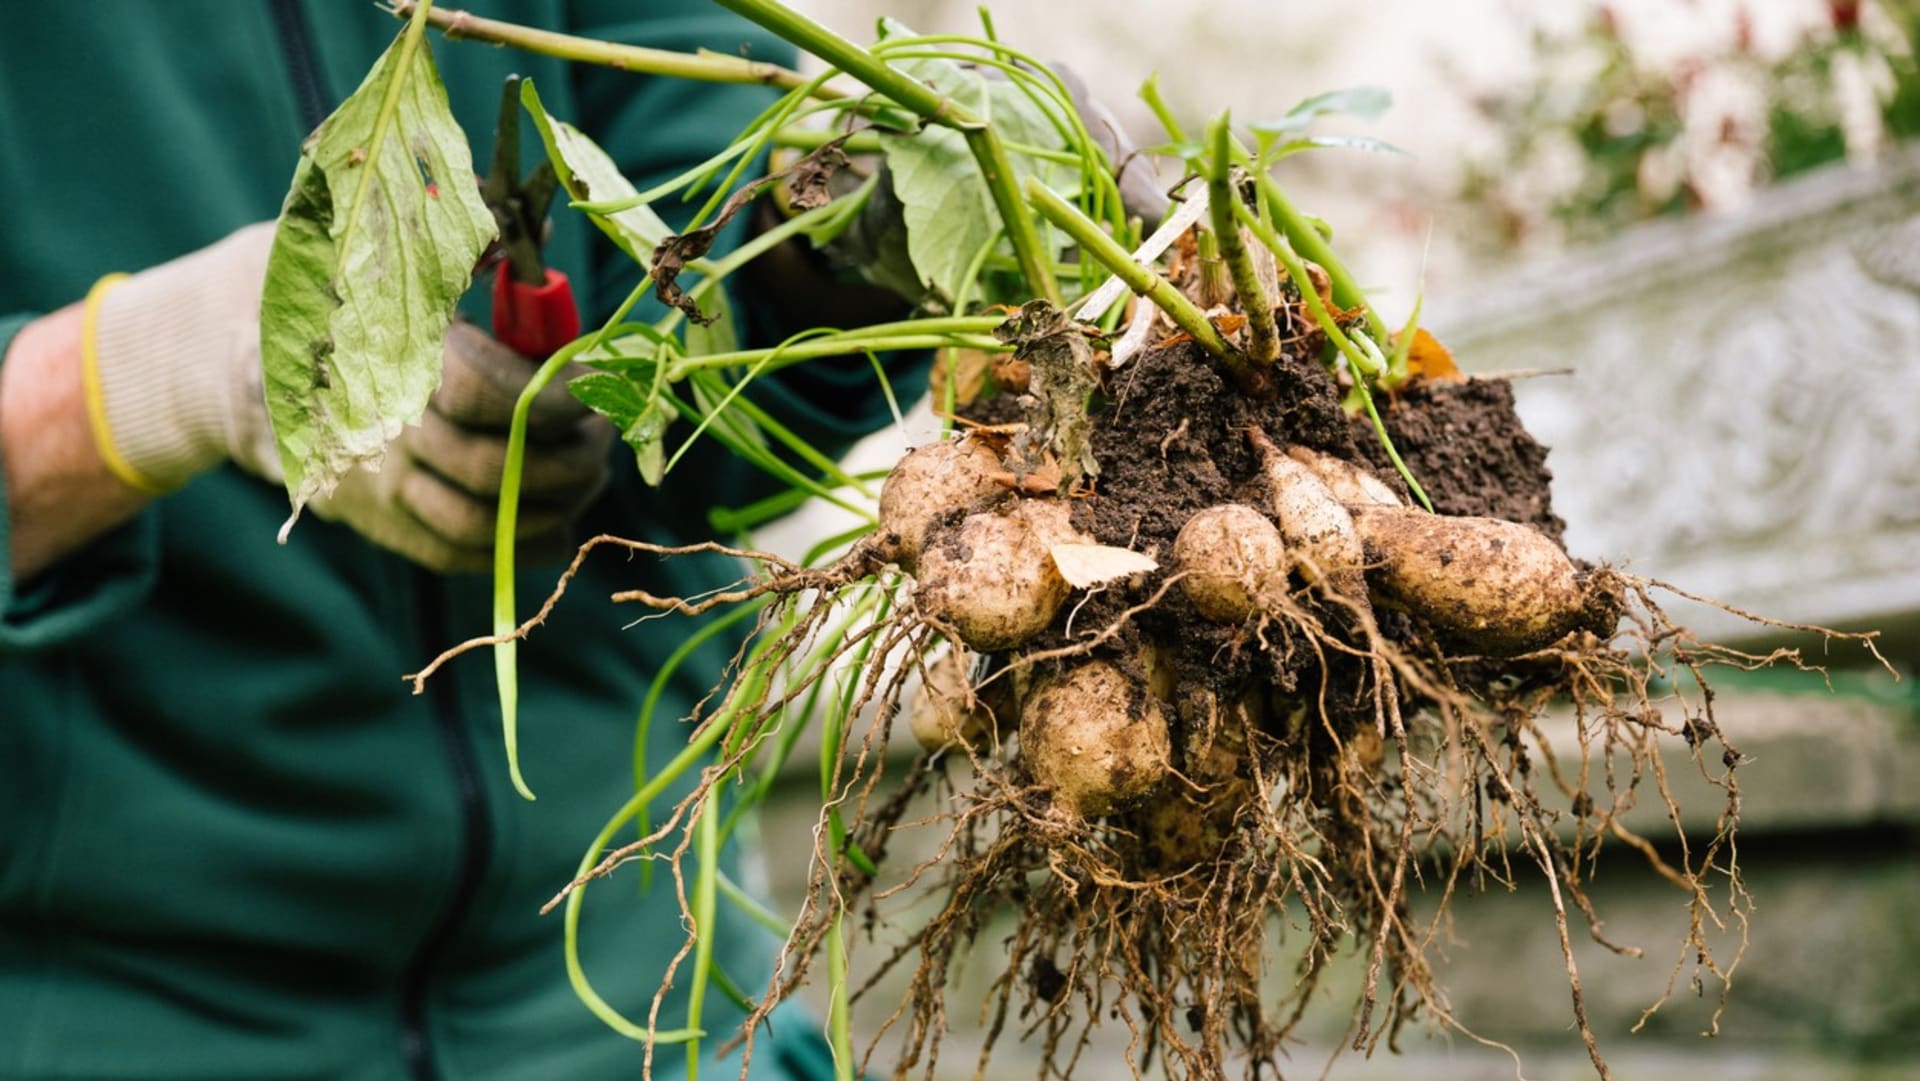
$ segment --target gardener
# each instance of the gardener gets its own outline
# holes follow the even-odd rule
[[[303,136],[358,82],[396,27],[366,4],[33,4],[11,10],[0,43],[0,190],[6,209],[0,254],[0,762],[0,1078],[637,1078],[642,1050],[592,1018],[567,984],[558,923],[535,915],[633,784],[628,755],[636,705],[686,627],[626,629],[631,613],[594,601],[619,588],[694,594],[735,575],[723,560],[590,561],[570,603],[521,650],[524,771],[540,800],[526,803],[508,787],[490,667],[456,662],[414,697],[401,679],[447,645],[488,628],[490,543],[509,409],[534,366],[467,323],[447,335],[442,385],[421,425],[404,432],[381,473],[355,475],[276,545],[286,513],[258,384],[257,313],[271,227]],[[702,536],[704,510],[759,495],[745,469],[723,454],[684,462],[659,491],[643,486],[624,447],[556,383],[533,407],[520,552],[522,606],[546,594],[576,539],[603,532],[673,544]],[[600,138],[642,188],[714,153],[774,96],[770,90],[649,79],[471,45],[436,44],[455,112],[478,140],[490,132],[504,74],[534,76],[550,109]],[[661,0],[502,0],[489,15],[608,38],[790,62],[783,44],[716,9]],[[641,1019],[683,932],[672,889],[624,881],[587,903],[581,949],[605,998]],[[798,367],[762,403],[816,445],[836,448],[879,421],[884,407],[862,363]],[[856,322],[862,307],[794,251],[735,295],[743,336],[770,345],[789,327]],[[591,326],[632,286],[638,272],[570,212],[558,219],[546,255],[570,275]],[[755,1048],[755,1076],[815,1076],[826,1068],[814,1022],[782,1012]],[[766,979],[778,940],[722,906],[716,961],[749,991]],[[719,677],[728,650],[718,644],[685,667],[658,716],[680,718]],[[725,1034],[740,1015],[714,996],[704,1027]],[[685,741],[683,725],[659,723],[654,754]],[[677,995],[655,1019],[663,1031],[684,1023]],[[676,1076],[683,1056],[658,1053],[655,1077]]]

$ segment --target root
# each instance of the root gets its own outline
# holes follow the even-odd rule
[[[1718,726],[1705,669],[1785,663],[1813,669],[1793,649],[1757,654],[1701,643],[1667,619],[1654,594],[1700,597],[1601,567],[1588,584],[1624,617],[1608,635],[1577,629],[1545,648],[1499,660],[1455,654],[1417,623],[1322,583],[1276,597],[1219,644],[1216,664],[1256,687],[1285,688],[1284,709],[1229,710],[1240,684],[1210,683],[1205,696],[1168,703],[1176,746],[1171,778],[1146,802],[1094,819],[1067,812],[992,735],[921,755],[900,777],[888,777],[887,733],[909,678],[947,631],[906,605],[830,634],[830,612],[880,564],[869,547],[821,570],[715,545],[670,548],[595,538],[521,635],[543,620],[590,549],[604,543],[662,555],[715,550],[759,564],[764,577],[695,599],[620,593],[659,612],[696,613],[771,596],[754,638],[734,659],[735,689],[711,709],[703,702],[691,738],[714,748],[692,789],[641,838],[607,853],[556,895],[550,907],[635,858],[665,859],[692,927],[685,863],[700,816],[720,785],[737,779],[790,712],[834,684],[839,717],[873,716],[865,729],[834,728],[807,894],[770,982],[734,1038],[750,1058],[757,1028],[812,976],[814,960],[852,929],[910,922],[911,932],[887,955],[869,961],[848,998],[864,1002],[884,986],[901,998],[855,1055],[862,1070],[890,1062],[892,1077],[934,1076],[950,1026],[955,965],[984,946],[1000,968],[977,1004],[983,1040],[973,1076],[990,1077],[993,1048],[1010,1037],[1033,1045],[1049,1077],[1084,1069],[1101,1023],[1118,1026],[1132,1077],[1257,1078],[1272,1074],[1343,953],[1364,959],[1344,1046],[1370,1056],[1422,1019],[1495,1048],[1456,1017],[1431,962],[1459,893],[1518,885],[1525,864],[1544,876],[1576,1027],[1599,1078],[1610,1081],[1573,952],[1576,916],[1593,940],[1630,957],[1641,947],[1609,940],[1587,889],[1604,845],[1624,845],[1688,898],[1689,926],[1656,1012],[1684,976],[1698,994],[1719,983],[1713,1028],[1745,951],[1750,904],[1738,862],[1739,755]],[[1083,617],[1099,621],[1000,657],[987,684],[1094,658],[1131,664],[1182,604],[1179,572],[1162,571],[1135,603],[1090,599]],[[1669,857],[1622,821],[1645,798],[1681,823],[1665,752],[1677,747],[1726,801],[1706,838],[1678,834]],[[1181,850],[1151,819],[1155,803],[1180,799],[1218,831],[1203,850]],[[1295,968],[1276,995],[1267,983],[1273,935],[1290,944]],[[1765,625],[1857,642],[1883,663],[1872,637],[1762,620]],[[1236,772],[1207,773],[1213,747],[1239,748]],[[905,865],[886,856],[911,845],[929,854]],[[785,684],[748,677],[773,670],[797,673]],[[691,934],[672,965],[694,956]]]
[[[603,534],[585,541],[535,614],[511,631],[471,638],[445,650],[418,672],[405,676],[416,695],[423,693],[426,681],[449,661],[474,650],[522,639],[547,620],[589,555],[597,548],[608,546],[664,557],[713,552],[777,570],[776,574],[749,587],[712,593],[696,600],[656,596],[643,590],[620,591],[610,598],[616,602],[639,602],[663,612],[697,615],[725,605],[747,601],[768,594],[790,594],[809,589],[834,589],[869,574],[878,566],[877,546],[869,540],[860,543],[840,561],[822,570],[803,568],[771,553],[735,548],[712,542],[678,546],[666,546]]]

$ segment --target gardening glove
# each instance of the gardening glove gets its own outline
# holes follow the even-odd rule
[[[154,495],[177,489],[199,473],[230,458],[255,475],[278,477],[278,458],[264,402],[258,344],[260,297],[274,232],[272,222],[245,227],[210,246],[127,278],[103,278],[88,298],[88,342],[83,347],[84,378],[96,443],[108,467],[126,484]]]
[[[111,470],[130,486],[154,494],[168,492],[225,460],[273,484],[283,478],[265,402],[259,347],[259,307],[275,226],[270,222],[248,226],[206,248],[124,279],[105,279],[90,296],[92,344],[83,359],[97,443]],[[372,542],[438,572],[484,569],[490,564],[496,502],[513,404],[536,366],[467,324],[457,323],[448,335],[442,382],[420,424],[403,430],[380,471],[355,470],[331,494],[311,504],[321,517],[347,524]],[[539,395],[530,414],[518,532],[529,558],[559,557],[570,547],[569,522],[603,486],[612,429],[567,395],[562,377]]]
[[[320,517],[348,525],[371,542],[437,572],[483,571],[491,567],[500,489],[514,404],[538,365],[501,344],[470,322],[456,321],[446,337],[442,380],[418,426],[408,426],[389,448],[378,472],[362,466],[347,475],[333,493],[310,504]],[[535,396],[529,411],[515,544],[523,562],[559,560],[573,550],[572,522],[606,484],[613,427],[570,396],[563,373]]]

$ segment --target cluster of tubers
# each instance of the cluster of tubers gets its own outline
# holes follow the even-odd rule
[[[1157,569],[1161,558],[1196,611],[1207,620],[1232,625],[1270,618],[1303,588],[1352,612],[1362,628],[1372,628],[1375,608],[1403,611],[1442,637],[1483,655],[1506,658],[1540,649],[1612,613],[1607,604],[1591,602],[1585,576],[1553,540],[1529,526],[1492,518],[1439,516],[1407,505],[1380,479],[1346,462],[1300,447],[1279,448],[1256,428],[1248,433],[1262,461],[1260,491],[1195,513],[1180,530],[1171,552],[1115,562],[1119,571],[1088,580],[1079,564],[1091,541],[1074,529],[1067,497],[1024,495],[1005,482],[1010,470],[986,440],[966,438],[919,447],[899,461],[883,486],[880,504],[884,552],[914,577],[917,614],[952,640],[951,650],[929,663],[920,700],[909,711],[914,734],[929,750],[960,744],[990,754],[1017,718],[1017,747],[1026,778],[1050,794],[1053,806],[1076,818],[1100,816],[1134,805],[1160,787],[1171,769],[1172,682],[1146,649],[1133,665],[1082,655],[1036,672],[1009,662],[1053,626],[1077,586]],[[1233,778],[1234,747],[1217,745],[1188,769]],[[1169,801],[1175,832],[1197,824],[1179,821],[1179,801]]]

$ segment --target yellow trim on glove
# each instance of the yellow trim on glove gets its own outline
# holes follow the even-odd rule
[[[94,443],[101,460],[115,476],[130,487],[148,494],[159,494],[165,490],[136,469],[122,456],[114,442],[107,417],[98,366],[97,342],[100,307],[108,292],[129,275],[122,273],[113,273],[102,277],[91,287],[84,302],[80,351],[85,402]]]

